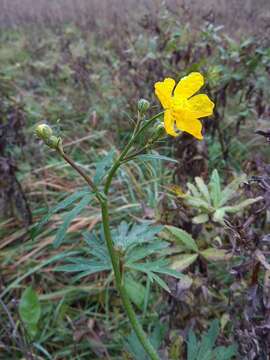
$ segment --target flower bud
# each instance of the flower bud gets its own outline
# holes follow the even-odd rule
[[[147,100],[142,98],[138,101],[138,105],[137,105],[139,113],[142,115],[144,115],[146,113],[150,106],[150,102]]]
[[[166,133],[164,126],[162,123],[157,123],[153,130],[152,136],[148,141],[148,146],[151,147],[158,141],[162,139]]]
[[[63,140],[59,137],[54,136],[53,133],[52,129],[47,125],[45,124],[40,124],[42,125],[38,125],[35,130],[36,134],[40,139],[44,141],[46,145],[53,149],[63,152],[62,141]]]
[[[46,141],[45,141],[48,146],[53,149],[58,149],[59,145],[61,141],[61,138],[57,137],[53,135],[54,136],[52,136]]]
[[[46,124],[40,124],[42,125],[38,125],[35,130],[37,136],[41,139],[46,142],[52,135],[53,133],[52,129]]]
[[[155,134],[155,138],[158,139],[162,138],[166,133],[164,126],[164,124],[163,123],[159,123],[156,125]]]

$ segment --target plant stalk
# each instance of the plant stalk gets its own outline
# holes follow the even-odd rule
[[[114,248],[113,241],[111,235],[109,224],[109,219],[108,206],[107,199],[101,203],[102,217],[104,233],[107,246],[110,256],[112,264],[115,277],[115,281],[117,289],[121,298],[123,305],[131,325],[139,340],[146,352],[152,360],[160,360],[160,359],[155,349],[154,349],[137,318],[135,312],[127,294],[122,276],[120,269],[119,262],[119,257]]]
[[[124,279],[120,267],[119,256],[114,247],[110,229],[108,206],[107,197],[103,197],[99,192],[97,187],[89,176],[67,155],[66,155],[62,149],[58,149],[58,151],[65,161],[71,165],[84,179],[95,194],[100,203],[102,214],[102,219],[104,234],[112,265],[115,278],[115,283],[130,323],[140,342],[151,360],[160,360],[159,356],[149,340],[137,318],[134,310],[125,288]],[[127,154],[142,132],[152,124],[162,113],[160,113],[147,120],[141,128],[139,123],[136,127],[134,132],[129,141],[111,168],[108,174],[104,187],[104,194],[107,195],[114,175],[125,159]]]
[[[139,137],[143,132],[145,130],[159,117],[164,113],[160,112],[145,122],[145,124],[134,133],[127,144],[114,164],[108,174],[104,188],[104,192],[107,196],[109,190],[112,179],[114,175],[120,166],[125,157],[128,153],[130,149]]]

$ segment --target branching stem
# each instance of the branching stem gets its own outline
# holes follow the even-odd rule
[[[131,325],[139,340],[151,360],[160,360],[159,356],[149,340],[137,318],[134,310],[125,288],[124,275],[122,272],[120,265],[120,259],[118,253],[114,247],[112,236],[111,236],[107,196],[109,191],[112,180],[118,169],[124,161],[130,150],[139,137],[162,113],[159,113],[148,120],[140,127],[141,123],[136,125],[135,129],[129,141],[111,168],[107,176],[104,188],[104,192],[105,196],[102,196],[97,187],[92,180],[69,156],[65,154],[63,150],[59,148],[58,152],[64,159],[68,163],[82,176],[96,196],[99,201],[101,208],[104,234],[114,273],[116,286],[122,301],[123,306],[125,310]]]

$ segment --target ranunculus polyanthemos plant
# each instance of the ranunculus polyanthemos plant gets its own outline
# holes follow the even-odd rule
[[[112,163],[108,171],[101,177],[99,177],[99,183],[93,179],[66,154],[63,148],[62,139],[53,135],[53,131],[48,125],[44,124],[38,125],[36,129],[37,136],[41,139],[50,147],[57,151],[62,158],[73,167],[76,172],[86,181],[90,188],[92,196],[96,198],[101,208],[104,237],[111,264],[111,268],[114,274],[115,283],[130,323],[139,340],[149,357],[154,360],[160,359],[158,353],[147,337],[140,323],[137,318],[130,299],[125,282],[126,278],[125,272],[128,267],[139,270],[143,268],[141,262],[135,266],[131,259],[127,260],[129,262],[125,268],[123,263],[125,260],[118,246],[113,238],[110,227],[109,199],[112,180],[120,166],[130,160],[134,160],[137,156],[142,154],[152,147],[160,138],[164,136],[164,130],[170,135],[174,137],[180,135],[183,130],[201,141],[202,137],[202,125],[199,119],[213,114],[214,103],[204,94],[195,95],[204,83],[203,76],[197,72],[193,72],[181,79],[175,87],[175,80],[166,77],[163,81],[155,83],[155,93],[162,105],[164,111],[153,116],[149,119],[146,119],[146,113],[150,105],[148,101],[143,99],[139,100],[138,105],[138,118],[132,134],[128,142],[119,155]],[[166,285],[162,279],[157,276],[158,272],[176,277],[179,277],[179,272],[165,268],[164,262],[155,263],[155,270],[150,268],[148,263],[148,269],[144,270],[151,279],[157,281],[161,286],[166,288]],[[157,129],[151,132],[145,145],[139,145],[138,139],[151,127]],[[128,234],[126,233],[127,240],[123,242],[127,244],[132,241],[128,239]],[[136,225],[133,228],[133,234],[130,238],[136,234]],[[163,115],[164,123],[159,123]],[[140,255],[139,260],[145,257]],[[151,250],[148,245],[148,253]],[[138,255],[134,257],[138,260]]]

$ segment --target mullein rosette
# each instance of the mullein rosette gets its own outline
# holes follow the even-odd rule
[[[195,95],[204,84],[204,77],[198,72],[193,72],[184,77],[176,84],[174,79],[170,78],[165,78],[164,81],[155,83],[155,93],[165,111],[164,114],[164,126],[167,133],[172,136],[177,136],[180,134],[179,130],[190,134],[199,140],[203,139],[202,132],[202,124],[200,118],[209,116],[213,114],[214,104],[207,95],[203,94]]]

